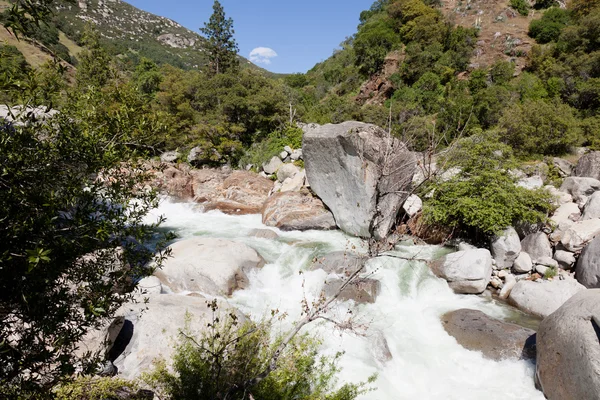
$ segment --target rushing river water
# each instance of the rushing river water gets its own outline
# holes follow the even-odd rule
[[[496,362],[483,358],[480,353],[466,350],[446,333],[439,318],[447,311],[463,308],[475,308],[497,318],[514,318],[514,311],[492,300],[477,296],[463,296],[454,294],[445,281],[434,277],[424,263],[388,257],[383,257],[370,262],[366,270],[382,283],[382,290],[375,303],[354,307],[351,302],[342,303],[330,314],[333,318],[346,319],[349,308],[353,310],[355,322],[368,328],[353,332],[339,331],[329,323],[321,322],[305,327],[323,339],[323,353],[330,355],[343,350],[341,381],[350,382],[364,381],[374,373],[378,374],[374,391],[364,395],[362,399],[451,399],[472,400],[544,399],[543,395],[535,389],[533,381],[534,365],[525,361],[508,361]],[[338,231],[283,232],[274,229],[281,236],[275,240],[247,237],[252,229],[265,228],[259,215],[228,216],[218,212],[203,213],[193,204],[164,201],[152,216],[163,215],[168,219],[163,227],[173,230],[182,238],[197,236],[224,238],[245,243],[259,252],[266,262],[264,267],[249,274],[250,285],[247,289],[235,292],[229,302],[252,318],[260,319],[274,309],[289,312],[289,318],[275,328],[285,330],[300,315],[301,301],[305,297],[310,300],[320,293],[327,276],[323,270],[309,271],[313,259],[329,252],[350,249],[365,250],[361,241],[347,236]],[[435,246],[398,246],[394,253],[398,255],[416,255],[420,258],[433,257],[445,251]],[[381,346],[383,336],[393,359],[383,361]]]

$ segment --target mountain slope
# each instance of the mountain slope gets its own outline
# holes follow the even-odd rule
[[[121,0],[78,0],[75,4],[62,1],[57,2],[54,23],[69,38],[80,44],[86,25],[91,24],[100,33],[103,43],[113,55],[136,62],[141,57],[149,58],[159,64],[168,64],[185,69],[197,68],[206,64],[207,60],[205,53],[206,40],[198,34],[167,18],[155,15],[139,9]],[[240,65],[267,72],[251,63],[247,59],[240,57]]]

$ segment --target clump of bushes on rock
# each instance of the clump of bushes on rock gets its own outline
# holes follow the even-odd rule
[[[552,196],[544,190],[529,190],[516,185],[518,179],[508,171],[517,166],[510,147],[497,141],[493,135],[476,135],[460,140],[441,157],[440,162],[449,171],[454,172],[451,177],[442,175],[424,187],[424,214],[426,221],[456,229],[469,236],[482,238],[493,235],[505,228],[519,222],[537,223],[545,221],[547,214],[552,209]]]

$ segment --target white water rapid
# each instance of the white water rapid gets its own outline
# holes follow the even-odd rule
[[[534,366],[527,361],[508,361],[496,362],[483,358],[480,353],[466,350],[445,332],[439,317],[447,311],[463,308],[475,308],[497,318],[509,318],[514,311],[494,301],[476,296],[462,296],[454,294],[446,282],[433,276],[425,264],[386,257],[369,263],[367,268],[382,284],[381,293],[374,304],[361,305],[355,308],[355,320],[369,327],[364,336],[337,330],[329,322],[317,323],[305,328],[323,338],[323,352],[328,354],[344,351],[341,361],[341,382],[362,382],[374,373],[378,374],[374,391],[364,395],[362,399],[442,399],[481,400],[544,399],[543,395],[535,389],[533,380]],[[290,316],[278,329],[286,329],[300,314],[300,303],[305,294],[309,300],[319,293],[327,276],[323,270],[309,271],[308,267],[314,258],[332,251],[345,250],[354,245],[360,251],[362,243],[337,231],[282,232],[275,229],[280,237],[274,240],[247,237],[252,228],[265,228],[259,215],[228,216],[218,212],[203,213],[193,204],[165,201],[148,217],[153,220],[160,214],[168,218],[163,227],[173,230],[183,239],[194,235],[228,239],[245,243],[258,251],[266,261],[265,266],[249,275],[250,285],[247,289],[235,292],[229,302],[248,315],[257,319],[269,314],[272,309],[288,312]],[[397,253],[430,256],[442,250],[438,247],[398,246]],[[381,361],[376,338],[382,336],[386,339],[392,357],[391,361]],[[344,319],[351,303],[341,303],[332,316]]]

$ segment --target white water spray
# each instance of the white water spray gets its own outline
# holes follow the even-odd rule
[[[345,352],[340,361],[342,382],[364,382],[372,373],[377,373],[376,390],[365,395],[362,399],[440,399],[481,400],[544,399],[543,395],[535,389],[533,380],[534,368],[530,361],[506,361],[497,362],[486,359],[479,353],[465,349],[443,330],[440,318],[445,312],[462,308],[480,309],[492,317],[507,318],[513,313],[509,308],[491,300],[476,296],[463,296],[454,294],[445,281],[433,276],[424,263],[389,257],[381,257],[367,263],[367,271],[382,283],[381,291],[375,303],[354,307],[351,302],[342,303],[333,312],[333,317],[345,318],[349,309],[354,310],[355,320],[369,328],[360,335],[335,329],[331,324],[324,322],[314,323],[304,328],[323,338],[323,353],[332,354],[341,351]],[[259,319],[275,309],[289,313],[287,320],[280,323],[277,329],[286,330],[300,316],[302,299],[305,295],[309,301],[320,293],[328,275],[322,270],[309,271],[313,259],[333,251],[348,250],[353,246],[359,251],[365,251],[363,242],[337,231],[282,232],[276,229],[280,239],[271,240],[248,237],[250,231],[257,228],[266,228],[258,215],[228,216],[218,212],[203,213],[193,204],[164,201],[149,217],[153,221],[159,214],[167,217],[164,227],[176,231],[182,239],[194,236],[223,238],[245,243],[258,251],[267,262],[264,267],[249,274],[250,285],[247,289],[235,292],[229,302],[251,317]],[[431,257],[442,250],[438,246],[398,246],[396,254],[418,254],[419,258]],[[381,358],[381,337],[386,340],[392,359],[386,362]]]

